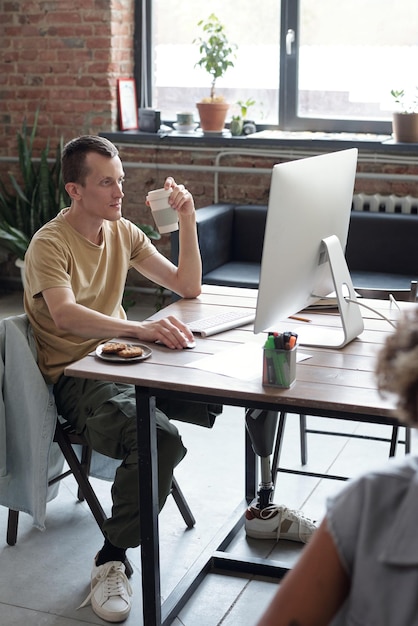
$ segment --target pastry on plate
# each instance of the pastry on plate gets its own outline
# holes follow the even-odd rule
[[[108,342],[104,344],[103,343],[102,349],[103,350],[101,350],[103,354],[118,354],[129,346],[125,343],[117,342]]]
[[[119,356],[125,358],[130,358],[142,356],[143,352],[143,349],[139,346],[131,345],[127,345],[127,346],[116,354]]]

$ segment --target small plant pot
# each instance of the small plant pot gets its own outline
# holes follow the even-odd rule
[[[199,113],[200,121],[200,126],[203,131],[216,132],[220,132],[224,129],[227,112],[229,108],[229,104],[220,102],[200,102],[196,104]]]
[[[239,136],[242,134],[243,126],[243,120],[241,119],[232,119],[230,123],[230,130],[232,135],[235,136]]]
[[[397,112],[393,114],[392,122],[393,130],[393,135],[396,142],[409,143],[418,143],[418,113],[403,113]]]

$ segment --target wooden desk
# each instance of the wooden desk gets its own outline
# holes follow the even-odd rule
[[[144,625],[151,626],[170,623],[191,596],[204,575],[213,567],[280,577],[286,570],[279,563],[257,559],[242,561],[229,558],[224,551],[243,524],[243,514],[249,501],[256,497],[258,484],[256,459],[247,438],[246,453],[246,494],[235,512],[191,569],[161,606],[159,561],[156,434],[154,416],[155,396],[171,396],[195,401],[306,414],[376,423],[394,424],[391,402],[378,394],[373,373],[376,354],[393,327],[373,313],[362,309],[366,328],[360,337],[341,350],[302,347],[301,351],[312,357],[297,364],[296,383],[291,389],[283,390],[262,386],[261,377],[248,381],[183,366],[191,362],[247,342],[255,342],[262,346],[266,336],[253,334],[251,326],[226,332],[206,339],[197,338],[197,347],[192,351],[172,351],[154,344],[151,358],[140,363],[116,364],[102,361],[90,355],[66,368],[66,375],[130,383],[136,386],[139,472],[141,515],[140,521],[142,542],[141,548]],[[199,299],[178,301],[152,317],[157,318],[173,314],[186,321],[218,311],[223,307],[255,307],[257,294],[255,290],[205,286]],[[337,315],[327,312],[309,312],[305,314],[315,325],[334,326],[338,323]],[[398,319],[399,311],[388,302],[374,300],[366,302],[393,320]],[[293,329],[304,323],[290,320],[281,324],[277,331]],[[402,303],[403,310],[417,305]]]

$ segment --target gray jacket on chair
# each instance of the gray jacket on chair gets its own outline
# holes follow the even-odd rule
[[[26,314],[7,318],[0,322],[0,377],[2,385],[2,393],[0,397],[0,504],[14,510],[26,512],[32,516],[34,525],[40,529],[44,529],[45,525],[46,502],[57,495],[58,485],[53,486],[48,491],[48,478],[57,474],[62,470],[63,458],[58,446],[53,442],[57,413],[52,393],[46,384],[36,362],[36,349]]]
[[[57,412],[52,387],[47,385],[37,364],[35,343],[27,316],[25,314],[6,318],[0,321],[0,379],[2,392],[0,396],[0,504],[10,509],[25,512],[33,516],[33,525],[41,530],[45,530],[46,504],[58,494],[59,482],[48,488],[48,481],[61,473],[64,459],[58,445],[53,441],[57,416]],[[89,475],[100,479],[113,481],[116,469],[121,461],[107,457],[99,453],[93,452]]]

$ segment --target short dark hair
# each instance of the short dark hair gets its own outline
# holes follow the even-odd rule
[[[97,153],[109,158],[113,158],[119,154],[118,150],[114,144],[105,138],[93,135],[84,135],[71,140],[64,146],[61,159],[62,165],[62,175],[64,184],[71,182],[75,182],[84,185],[87,176],[89,172],[86,162],[86,155],[91,152]]]

